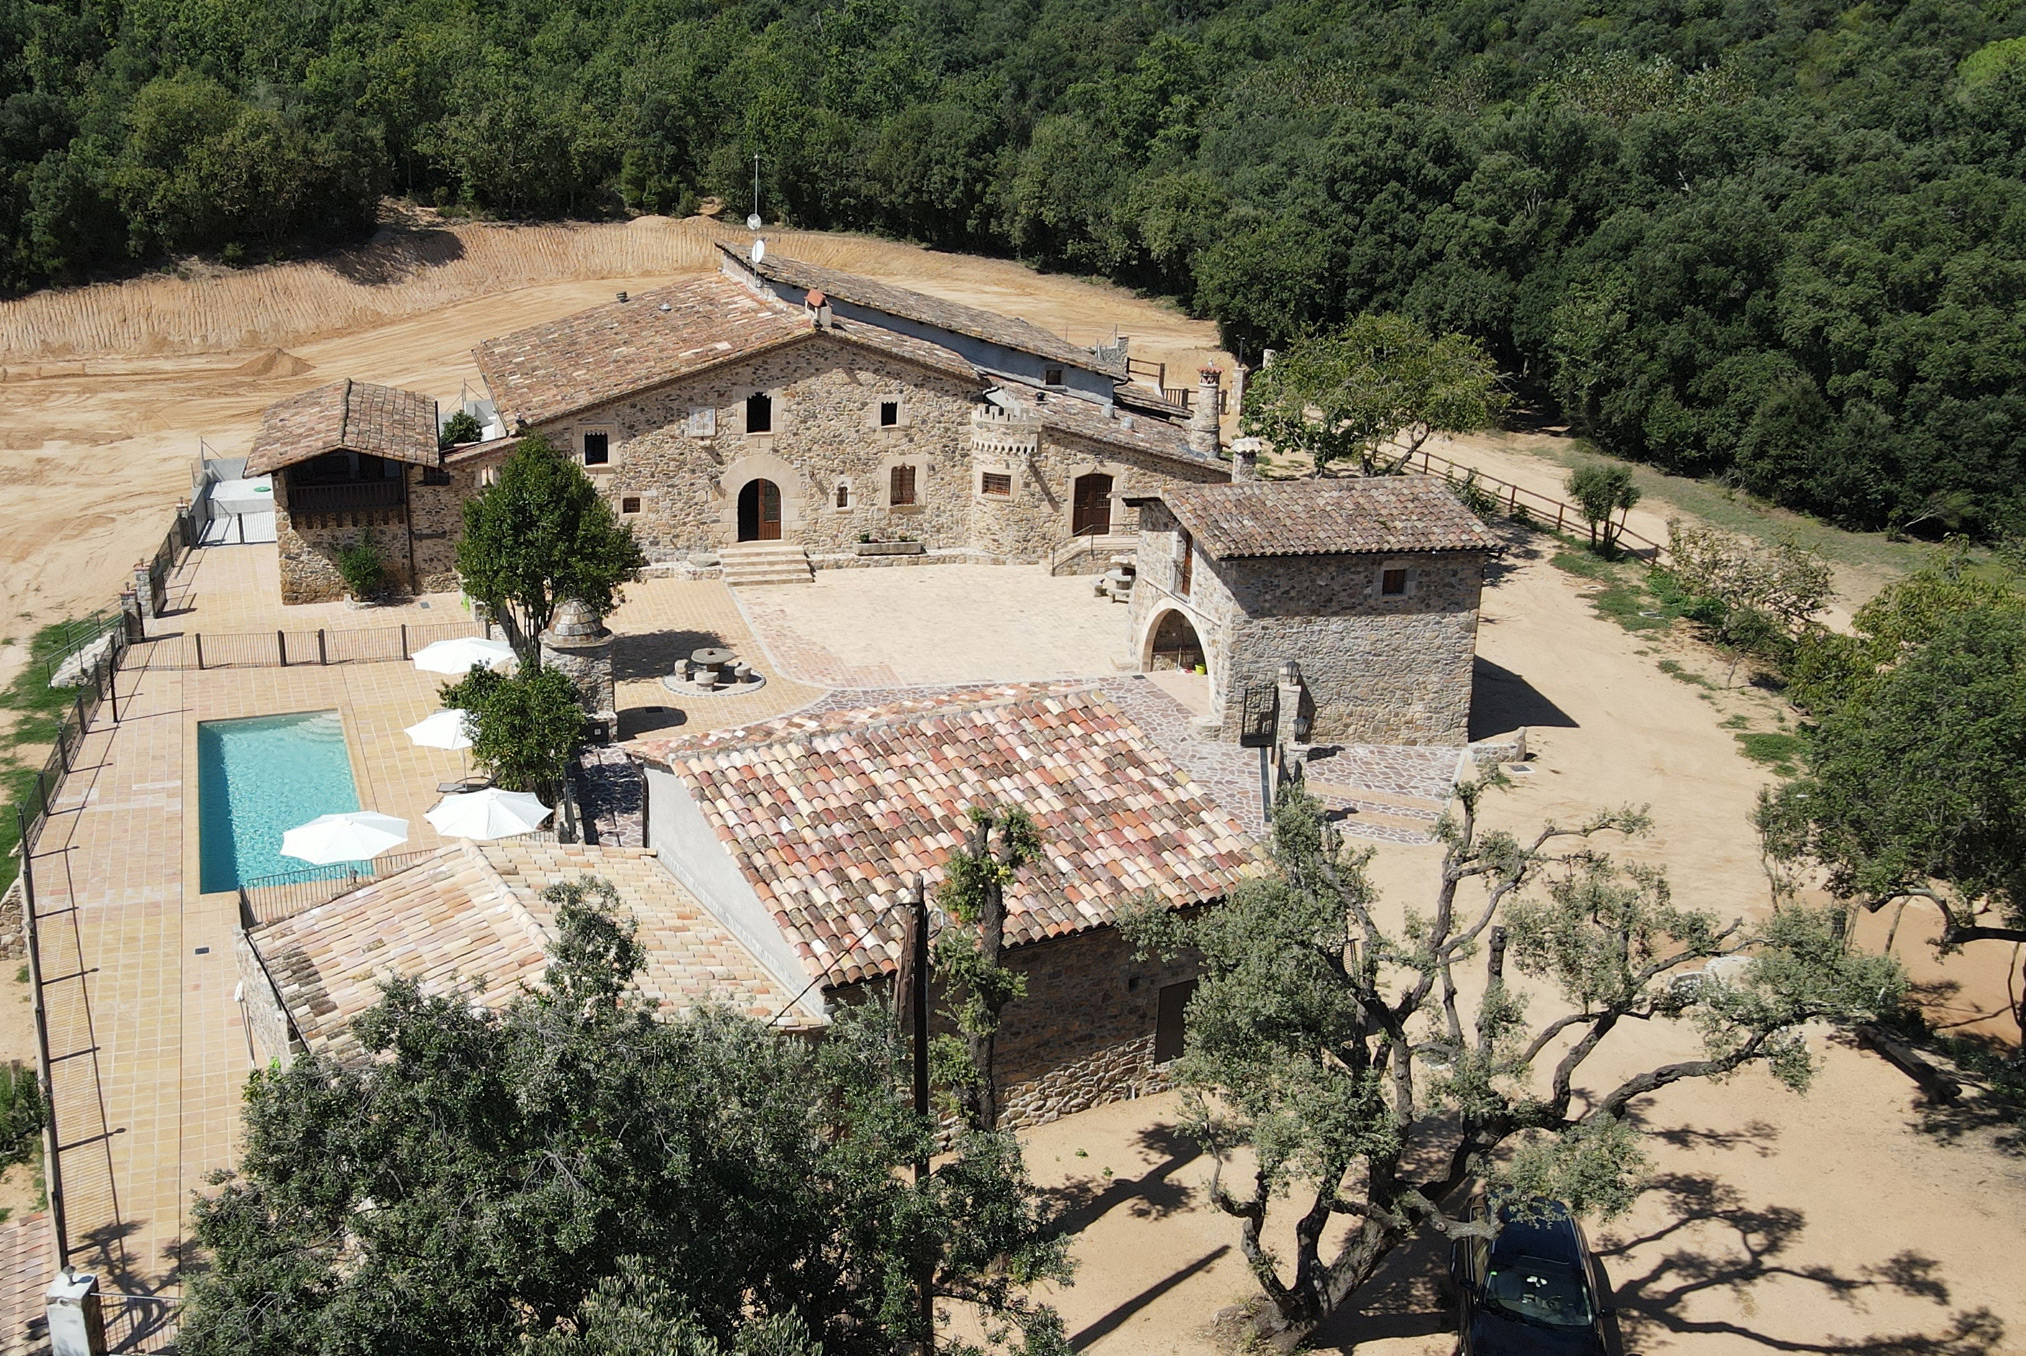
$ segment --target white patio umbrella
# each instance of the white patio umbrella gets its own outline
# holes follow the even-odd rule
[[[418,669],[428,672],[463,675],[474,665],[496,668],[514,658],[513,648],[507,642],[468,637],[460,637],[434,643],[416,652],[411,660]]]
[[[406,727],[405,732],[414,744],[424,747],[451,750],[469,749],[473,743],[466,729],[467,712],[456,707],[437,711],[416,724]]]
[[[325,815],[286,831],[280,849],[283,854],[321,865],[349,861],[367,860],[408,840],[408,821],[376,812],[358,811]]]
[[[483,841],[530,832],[538,827],[553,813],[532,794],[489,788],[477,792],[448,795],[424,815],[440,834]]]

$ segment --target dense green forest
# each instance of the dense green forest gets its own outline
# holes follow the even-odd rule
[[[1689,473],[1726,473],[1754,492],[1855,525],[2000,534],[2026,529],[2026,4],[1895,0],[1839,6],[1802,0],[1165,0],[0,0],[0,285],[15,291],[196,252],[252,262],[361,235],[385,193],[512,218],[685,211],[707,193],[747,212],[752,154],[761,155],[763,211],[804,226],[869,228],[952,248],[1003,252],[1180,296],[1249,353],[1369,309],[1393,309],[1482,338],[1528,405],[1567,417],[1609,449]]]

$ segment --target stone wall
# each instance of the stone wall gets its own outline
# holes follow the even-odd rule
[[[1005,954],[1006,963],[1027,978],[1027,995],[1004,1010],[997,1048],[997,1067],[1003,1124],[1014,1128],[1040,1124],[1099,1105],[1164,1091],[1169,1085],[1165,1070],[1152,1062],[1161,988],[1196,978],[1200,970],[1193,956],[1169,962],[1136,959],[1132,948],[1114,927],[1104,926],[1066,937],[1015,947]],[[826,995],[832,1003],[891,1002],[889,983],[845,986]],[[951,1002],[939,985],[931,993],[932,1032],[955,1035],[955,1028],[942,1014]]]
[[[235,927],[233,933],[234,956],[239,979],[242,1008],[260,1052],[268,1061],[277,1061],[285,1068],[291,1061],[297,1050],[290,1038],[291,1025],[263,967],[259,963],[245,929]]]
[[[1296,660],[1314,706],[1311,741],[1460,746],[1466,743],[1483,561],[1478,553],[1272,557],[1215,562],[1195,547],[1189,591],[1182,595],[1178,526],[1163,506],[1150,505],[1144,512],[1131,626],[1143,664],[1159,617],[1171,608],[1183,611],[1203,642],[1222,739],[1237,740],[1247,686],[1275,685],[1282,660]],[[1383,570],[1406,569],[1407,594],[1391,598],[1381,593]]]
[[[1016,562],[1042,561],[1073,534],[1074,483],[1085,474],[1110,475],[1113,533],[1130,530],[1132,512],[1122,501],[1128,496],[1154,492],[1167,485],[1182,483],[1220,483],[1228,480],[1228,469],[1221,464],[1196,465],[1102,442],[1028,420],[973,417],[973,486],[976,545],[1000,559]],[[1012,495],[1001,500],[982,494],[982,474],[987,471],[1012,472]]]
[[[1474,553],[1272,558],[1211,563],[1209,589],[1229,591],[1233,616],[1228,626],[1226,681],[1232,694],[1253,683],[1274,683],[1282,660],[1295,659],[1314,705],[1310,742],[1463,746],[1467,740],[1483,557]],[[1383,569],[1406,569],[1408,593],[1397,598],[1381,595]],[[1236,739],[1240,702],[1226,699],[1223,737]]]
[[[370,530],[394,587],[414,589],[416,576],[410,569],[408,511],[401,506],[299,516],[289,511],[285,471],[275,476],[276,525],[282,601],[285,605],[333,601],[346,597],[345,585],[335,563],[336,551]]]
[[[479,489],[480,475],[503,460],[503,451],[480,455],[467,454],[462,461],[452,461],[437,479],[445,483],[425,483],[422,467],[409,469],[409,510],[418,592],[448,592],[457,590],[456,545],[462,529],[464,502]]]

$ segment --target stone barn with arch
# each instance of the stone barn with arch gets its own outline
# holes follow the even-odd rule
[[[1248,712],[1278,711],[1289,661],[1298,677],[1300,710],[1285,712],[1296,742],[1461,746],[1466,744],[1483,565],[1501,543],[1441,483],[1416,476],[1342,480],[1258,481],[1170,488],[1128,500],[1142,515],[1132,607],[1133,664],[1142,671],[1203,668],[1210,719],[1223,739],[1240,740]]]

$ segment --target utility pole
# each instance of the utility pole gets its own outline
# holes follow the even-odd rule
[[[754,174],[752,208],[752,215],[756,223],[761,220],[760,201],[760,154],[756,152],[754,156]],[[759,229],[756,224],[753,229]]]
[[[928,1013],[930,978],[928,908],[921,877],[917,873],[911,881],[909,907],[904,922],[903,944],[895,995],[897,1024],[905,1024],[911,1037],[913,1111],[926,1121],[929,1117],[929,1030]],[[919,1356],[932,1356],[934,1349],[934,1262],[929,1260],[916,1278],[919,1329],[922,1335]],[[913,1180],[919,1187],[930,1174],[926,1148],[913,1165]]]

